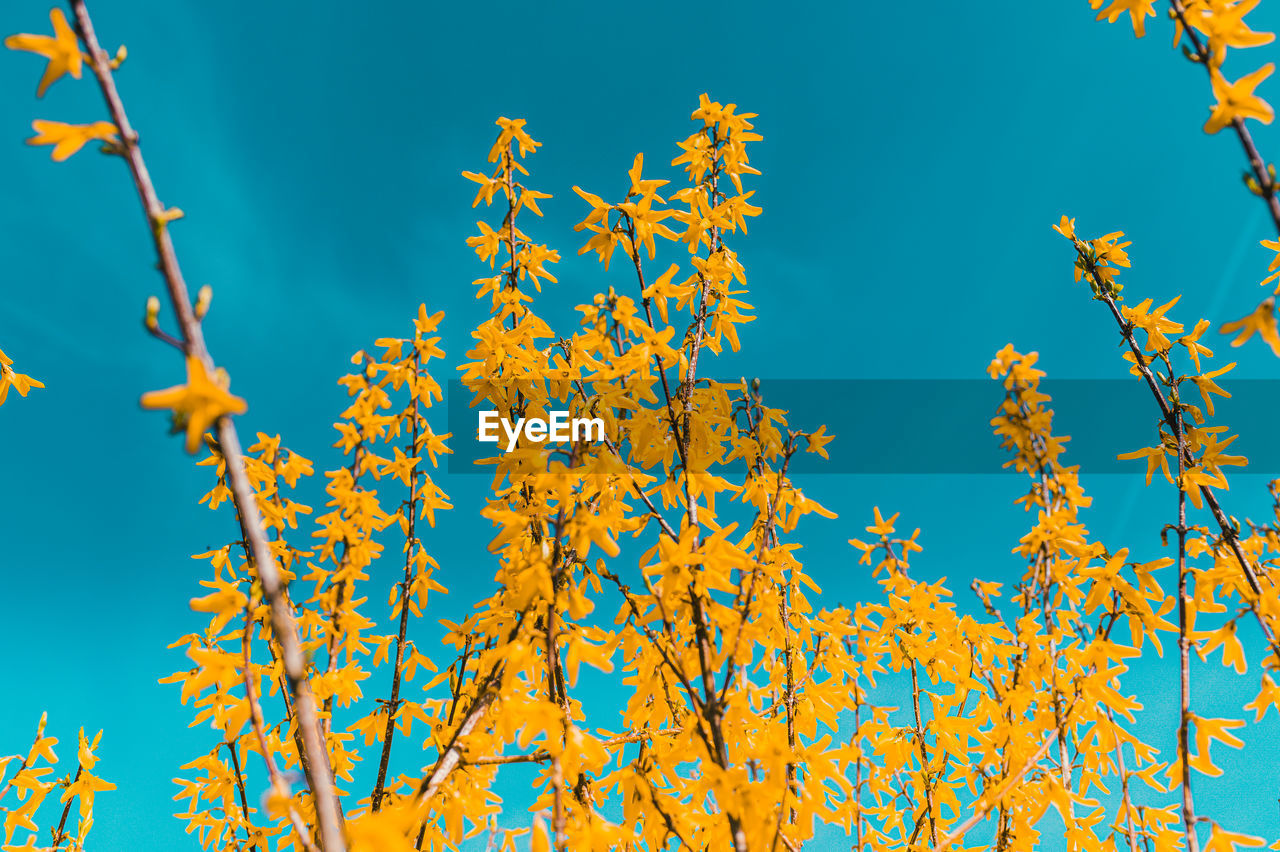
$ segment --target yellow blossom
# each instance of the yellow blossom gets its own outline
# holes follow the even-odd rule
[[[1234,348],[1244,344],[1256,333],[1268,344],[1276,355],[1280,356],[1280,332],[1277,328],[1277,322],[1275,314],[1275,297],[1273,296],[1260,303],[1255,310],[1241,319],[1223,324],[1219,332],[1223,334],[1239,333],[1231,343]]]
[[[202,434],[224,415],[245,413],[248,404],[242,399],[232,395],[224,388],[212,380],[200,359],[188,355],[186,359],[188,379],[187,384],[144,394],[141,399],[141,405],[147,409],[171,409],[180,422],[185,424],[187,452],[194,453],[198,447]]]
[[[76,153],[87,143],[94,140],[109,142],[118,142],[116,126],[110,122],[100,121],[85,125],[74,125],[56,121],[36,120],[31,124],[37,135],[27,140],[29,145],[54,145],[52,159],[59,162],[64,161]]]
[[[1270,124],[1274,116],[1271,106],[1254,93],[1257,86],[1274,72],[1275,63],[1268,63],[1261,68],[1243,77],[1234,83],[1229,83],[1216,68],[1212,70],[1212,88],[1218,100],[1203,130],[1208,133],[1216,133],[1230,125],[1237,119],[1256,119],[1266,124]]]
[[[11,386],[24,398],[32,387],[43,388],[43,383],[24,374],[18,373],[12,367],[13,361],[0,349],[0,406],[4,403]]]
[[[1110,5],[1098,14],[1097,20],[1107,19],[1110,23],[1114,23],[1120,17],[1127,12],[1130,16],[1136,37],[1142,38],[1145,34],[1145,16],[1156,16],[1153,7],[1156,0],[1113,0]],[[1090,0],[1092,8],[1096,9],[1100,7],[1105,0]]]
[[[19,34],[5,38],[5,46],[11,49],[35,53],[46,58],[48,63],[37,88],[37,96],[41,98],[51,84],[67,73],[78,80],[81,76],[84,59],[78,37],[69,25],[62,10],[56,7],[49,12],[54,31],[54,36]]]

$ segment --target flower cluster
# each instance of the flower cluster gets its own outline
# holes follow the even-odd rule
[[[1280,595],[1269,572],[1280,550],[1280,496],[1270,525],[1241,524],[1221,507],[1233,438],[1212,420],[1226,367],[1211,371],[1206,319],[1188,329],[1170,315],[1178,302],[1125,304],[1117,276],[1131,264],[1122,232],[1084,240],[1066,216],[1056,227],[1075,250],[1075,274],[1109,310],[1122,334],[1130,373],[1147,387],[1161,414],[1153,445],[1127,454],[1174,484],[1176,555],[1142,562],[1095,539],[1081,519],[1090,502],[1055,422],[1038,355],[1003,347],[991,362],[994,434],[1027,486],[1016,497],[1028,527],[1012,545],[1015,581],[973,580],[963,605],[924,553],[919,528],[907,535],[878,509],[837,571],[869,576],[865,600],[831,604],[802,558],[804,534],[832,513],[802,490],[791,465],[801,452],[827,457],[827,428],[792,425],[755,382],[710,380],[748,340],[747,221],[761,214],[750,185],[757,116],[702,95],[663,178],[643,154],[634,154],[618,197],[573,188],[585,205],[579,252],[624,270],[577,308],[577,325],[561,331],[535,312],[553,296],[560,253],[530,234],[552,196],[530,187],[530,159],[540,146],[522,119],[500,118],[484,172],[464,172],[490,216],[466,241],[486,270],[474,284],[483,309],[457,371],[469,399],[514,420],[563,411],[605,422],[605,439],[550,445],[526,439],[484,463],[493,476],[479,513],[493,528],[482,570],[492,582],[437,643],[423,625],[451,568],[431,556],[431,528],[453,505],[434,477],[455,436],[436,432],[427,416],[442,400],[440,315],[420,306],[399,337],[383,337],[352,357],[329,468],[316,477],[315,452],[263,431],[243,450],[234,419],[248,411],[202,340],[211,291],[189,300],[168,226],[182,214],[160,204],[111,75],[125,58],[99,48],[83,0],[73,0],[75,28],[55,9],[52,36],[14,36],[7,43],[49,61],[38,91],[89,66],[107,98],[112,121],[77,126],[37,121],[38,140],[62,160],[93,140],[130,163],[180,332],[159,329],[159,298],[148,302],[145,327],[183,355],[186,383],[142,397],[144,407],[166,411],[212,481],[201,502],[229,517],[226,543],[197,555],[207,571],[190,606],[205,624],[174,643],[189,661],[169,677],[210,746],[179,770],[177,817],[206,849],[395,852],[454,849],[469,841],[538,850],[793,849],[843,829],[860,850],[949,849],[980,841],[997,850],[1031,849],[1056,829],[1072,850],[1197,848],[1203,832],[1212,851],[1261,844],[1194,811],[1191,775],[1217,775],[1212,746],[1240,747],[1247,722],[1192,713],[1189,654],[1213,654],[1239,674],[1259,655],[1265,668],[1258,697],[1244,707],[1261,720],[1278,701]],[[54,758],[42,721],[34,746],[1,791],[6,849],[34,847],[37,809],[61,786],[63,810],[51,847],[82,849],[96,793],[112,787],[92,774],[98,742],[81,735],[77,772],[48,780]],[[1229,84],[1220,72],[1228,49],[1262,42],[1241,20],[1257,2],[1172,2],[1177,22],[1219,93],[1210,131],[1270,115],[1251,92],[1266,69]],[[1143,699],[1128,682],[1129,664],[1177,637],[1181,711],[1171,754],[1137,720]],[[1154,0],[1092,0],[1105,18],[1129,14],[1140,36]],[[38,386],[1,356],[0,390]],[[1234,330],[1280,342],[1272,313]],[[65,827],[73,799],[81,806],[77,830]],[[1213,522],[1192,524],[1187,504]],[[1274,201],[1264,168],[1257,187]],[[1175,569],[1175,595],[1159,579]],[[521,801],[511,776],[530,787]]]

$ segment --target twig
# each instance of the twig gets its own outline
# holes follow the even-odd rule
[[[252,824],[249,817],[249,809],[244,781],[244,774],[241,769],[235,743],[223,741],[223,744],[227,749],[230,756],[235,777],[236,785],[239,794],[241,807],[245,822],[248,826],[247,832],[252,839]],[[256,842],[250,848],[256,852],[257,848]]]
[[[217,420],[218,441],[226,462],[234,503],[241,516],[265,597],[269,603],[273,629],[281,648],[286,677],[294,700],[294,709],[308,763],[307,779],[314,799],[324,852],[346,852],[342,827],[343,817],[337,801],[327,748],[321,735],[314,701],[307,680],[307,664],[303,655],[293,614],[285,600],[283,584],[263,531],[254,493],[246,472],[239,437],[230,417],[225,415]],[[165,219],[165,209],[157,195],[140,150],[138,133],[132,128],[115,85],[108,56],[100,47],[84,0],[70,0],[80,34],[109,112],[120,134],[122,154],[130,168],[146,217],[173,308],[176,312],[187,356],[200,360],[209,373],[214,373],[214,362],[205,345],[199,320],[195,316]]]
[[[1173,410],[1160,388],[1136,341],[1131,324],[1125,321],[1109,288],[1098,275],[1096,265],[1082,249],[1083,244],[1076,240],[1076,250],[1100,291],[1097,297],[1107,305],[1119,327],[1124,339],[1135,358],[1135,364],[1146,383],[1160,409],[1163,420],[1176,432],[1178,428]],[[1222,538],[1235,557],[1254,595],[1261,598],[1262,590],[1255,568],[1240,544],[1237,532],[1225,514],[1212,490],[1203,484],[1199,489],[1222,534]],[[1250,606],[1267,641],[1279,661],[1280,646],[1272,629],[1252,601]],[[1179,464],[1195,464],[1185,446],[1180,456]]]
[[[472,732],[496,697],[493,684],[501,675],[495,673],[488,680],[476,698],[445,749],[440,754],[431,772],[422,780],[415,797],[424,802],[432,798],[449,775],[461,762],[461,741]]]
[[[1116,726],[1113,712],[1110,707],[1106,706],[1107,717],[1111,725],[1119,774],[1121,779],[1122,801],[1125,812],[1127,830],[1126,834],[1131,852],[1137,852],[1136,834],[1132,817],[1133,807],[1130,793],[1129,774],[1126,769],[1122,745],[1115,731]]]
[[[61,814],[58,825],[53,831],[53,852],[61,849],[66,822],[68,818],[74,796],[67,799]],[[79,764],[77,770],[73,779],[72,784],[79,780],[83,772],[83,764]]]
[[[929,756],[922,723],[920,701],[920,692],[917,671],[917,663],[913,658],[911,666],[912,699],[915,723],[915,731],[921,759],[921,774],[926,796],[926,810],[930,831],[933,849],[939,849],[937,829],[934,813],[933,781],[929,768]]]
[[[1181,766],[1181,809],[1188,852],[1198,852],[1198,841],[1195,830],[1196,822],[1194,812],[1189,761],[1190,685],[1190,640],[1188,634],[1186,540],[1186,492],[1183,481],[1184,469],[1185,440],[1181,404],[1175,408],[1175,433],[1177,444],[1178,521],[1177,525],[1178,551],[1177,555],[1180,682],[1180,708],[1178,734],[1178,747]]]
[[[939,852],[960,840],[971,830],[985,819],[991,811],[1003,798],[1045,755],[1056,740],[1057,732],[1055,731],[1048,736],[1039,748],[1022,766],[1015,774],[1011,776],[989,797],[984,796],[978,803],[978,811],[955,829],[942,838],[936,847]]]
[[[1277,187],[1243,119],[1238,116],[1233,118],[1231,125],[1241,144],[1259,188],[1259,194],[1265,201],[1278,233],[1280,233],[1280,196],[1277,192]],[[1179,23],[1193,45],[1196,61],[1204,67],[1212,83],[1214,71],[1209,51],[1187,19],[1187,12],[1181,0],[1170,0],[1172,9]]]
[[[543,763],[551,760],[552,754],[545,749],[539,749],[531,753],[511,755],[490,755],[462,761],[466,766],[481,766],[506,765],[524,763]],[[601,747],[610,748],[641,742],[646,742],[660,736],[675,736],[683,732],[684,728],[678,726],[659,730],[642,730],[619,735],[600,742]]]
[[[276,765],[265,735],[263,715],[252,672],[251,651],[252,602],[246,602],[245,625],[242,634],[243,677],[246,699],[249,704],[251,725],[262,757],[267,769],[270,786],[278,795],[288,796],[288,790],[283,778]],[[309,831],[295,807],[290,795],[288,806],[289,821],[306,852],[317,852]]]
[[[375,786],[371,796],[371,809],[376,812],[380,810],[384,794],[385,783],[395,731],[395,716],[398,711],[404,649],[407,634],[410,590],[415,577],[413,547],[416,539],[417,499],[417,488],[420,464],[416,462],[411,466],[409,487],[410,497],[406,510],[408,522],[405,565],[400,598],[400,615],[397,634],[392,683],[387,708],[388,715]],[[414,390],[416,383],[411,386],[412,430],[409,457],[416,457],[419,437],[419,400]],[[421,365],[421,353],[415,348],[414,366],[416,377]]]

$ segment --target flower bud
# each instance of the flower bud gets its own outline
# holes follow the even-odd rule
[[[202,286],[198,292],[194,311],[197,319],[203,319],[209,310],[212,298],[212,288],[207,284]]]

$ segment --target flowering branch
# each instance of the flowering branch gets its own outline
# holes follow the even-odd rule
[[[307,665],[300,645],[293,612],[286,600],[284,586],[263,530],[254,494],[245,470],[243,454],[236,429],[229,415],[223,414],[216,421],[217,440],[227,463],[227,473],[234,503],[243,521],[244,530],[270,611],[273,629],[282,649],[283,662],[306,759],[307,779],[314,799],[323,846],[326,852],[343,852],[346,848],[329,759],[306,674]],[[201,326],[191,303],[168,228],[171,215],[160,202],[139,147],[139,138],[130,123],[112,74],[111,59],[100,46],[84,0],[70,0],[79,31],[102,94],[120,137],[119,151],[128,164],[146,216],[170,300],[177,316],[185,355],[201,364],[209,375],[214,372],[214,363],[204,342]]]
[[[1067,227],[1065,233],[1073,242],[1082,274],[1087,277],[1095,293],[1094,298],[1107,305],[1134,360],[1135,367],[1146,383],[1160,411],[1162,419],[1176,436],[1181,433],[1180,415],[1166,398],[1134,335],[1135,326],[1124,318],[1116,302],[1116,285],[1113,280],[1114,270],[1101,266],[1099,257]],[[1262,597],[1262,588],[1256,569],[1240,543],[1238,532],[1223,510],[1213,491],[1206,485],[1201,484],[1196,486],[1220,530],[1221,538],[1236,559],[1254,597]],[[1249,603],[1266,640],[1276,657],[1280,661],[1280,645],[1271,626],[1253,602]],[[1179,445],[1179,468],[1194,466],[1195,460],[1184,443]],[[1178,487],[1184,491],[1184,483],[1179,479]]]
[[[1261,156],[1242,116],[1233,115],[1230,123],[1242,146],[1257,185],[1256,193],[1265,201],[1278,233],[1280,233],[1280,197],[1277,193],[1277,186],[1270,169]],[[1185,32],[1193,47],[1193,52],[1188,56],[1204,67],[1212,82],[1216,70],[1208,47],[1189,23],[1187,10],[1181,0],[1170,0],[1171,8],[1181,29]]]

